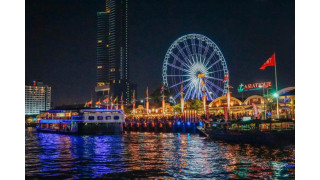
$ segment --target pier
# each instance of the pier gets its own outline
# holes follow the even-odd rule
[[[193,133],[191,134],[197,133],[197,127],[199,126],[203,126],[204,123],[201,120],[197,119],[184,120],[182,119],[134,119],[132,120],[126,120],[125,124],[124,125],[124,130],[128,132],[132,131],[141,132],[156,132],[177,133]]]

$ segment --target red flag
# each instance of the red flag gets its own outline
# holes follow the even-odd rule
[[[229,73],[227,73],[222,82],[223,83],[227,80],[229,79]]]
[[[181,87],[180,91],[183,92],[183,84],[181,84]]]
[[[110,100],[107,98],[102,101],[105,103],[106,103]]]
[[[92,104],[92,100],[88,102],[87,105],[91,105]]]
[[[260,68],[260,70],[265,70],[266,67],[271,66],[275,66],[275,54],[273,54]]]
[[[100,104],[100,100],[96,102],[96,104]]]

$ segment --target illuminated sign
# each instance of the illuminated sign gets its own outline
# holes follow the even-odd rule
[[[264,82],[260,83],[256,83],[248,84],[244,85],[241,83],[238,88],[238,92],[248,91],[261,89],[262,88],[268,88],[272,86],[271,83],[272,82]]]

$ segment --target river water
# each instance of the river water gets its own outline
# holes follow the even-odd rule
[[[231,144],[209,140],[196,134],[150,133],[146,133],[132,132],[121,135],[111,136],[83,136],[67,135],[48,133],[37,133],[34,128],[27,128],[25,138],[25,169],[26,177],[72,178],[76,179],[87,178],[139,178],[146,177],[164,179],[210,178],[215,179],[263,178],[270,179],[293,179],[295,175],[295,158],[294,145],[290,146],[274,148],[266,146],[254,146],[247,144]]]

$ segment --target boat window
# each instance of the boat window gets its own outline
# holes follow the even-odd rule
[[[114,120],[119,120],[119,116],[114,116]]]
[[[106,120],[111,120],[111,116],[106,116]]]
[[[99,120],[103,120],[103,116],[97,116],[98,121]]]
[[[89,116],[89,120],[94,120],[94,116]]]

